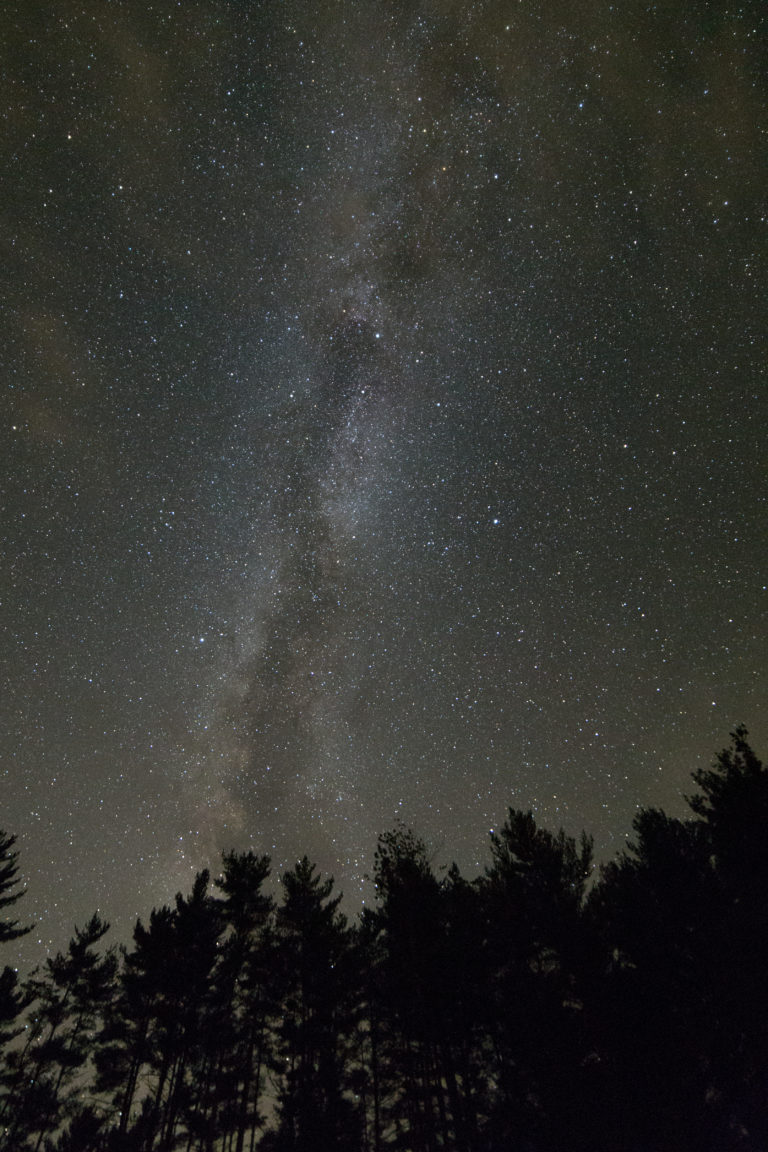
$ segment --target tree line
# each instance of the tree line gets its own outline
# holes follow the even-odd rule
[[[269,888],[270,858],[252,853],[224,853],[219,877],[199,872],[190,891],[136,923],[130,946],[103,947],[108,925],[97,915],[76,931],[67,948],[22,980],[10,966],[0,974],[0,1148],[6,1152],[390,1152],[750,1152],[768,1148],[768,774],[739,727],[712,767],[695,772],[688,819],[674,819],[654,807],[638,811],[632,843],[595,873],[591,840],[541,829],[531,813],[514,810],[490,840],[490,862],[481,876],[467,880],[456,866],[436,873],[423,840],[403,825],[379,837],[372,878],[377,900],[352,923],[340,909],[341,895],[306,857],[282,875],[277,898]],[[14,837],[1,834],[0,845],[0,941],[13,941],[26,930],[15,916],[21,883]]]

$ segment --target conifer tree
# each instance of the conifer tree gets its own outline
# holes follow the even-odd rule
[[[358,1150],[361,1119],[348,1094],[351,1051],[360,996],[346,918],[338,911],[342,894],[333,896],[333,878],[322,879],[306,856],[282,876],[283,898],[276,915],[277,949],[276,977],[281,1001],[281,1016],[275,1028],[272,1065],[277,1097],[277,1125],[263,1146],[281,1152],[314,1152],[322,1148]]]
[[[677,819],[651,807],[636,814],[633,840],[602,872],[588,896],[592,842],[539,828],[532,814],[513,810],[491,841],[491,863],[477,880],[465,881],[457,867],[435,874],[424,842],[403,826],[380,837],[375,862],[376,903],[352,929],[340,910],[341,897],[306,857],[284,875],[280,905],[266,891],[268,857],[225,852],[214,897],[206,871],[197,875],[191,893],[138,922],[119,969],[115,953],[98,949],[108,927],[97,914],[18,989],[15,972],[0,974],[0,1002],[10,1034],[20,998],[28,1008],[23,1035],[8,1043],[0,1073],[0,1151],[11,1152],[384,1152],[388,1148],[411,1152],[563,1152],[760,1152],[768,1146],[768,910],[768,774],[739,727],[712,767],[695,772],[690,819]],[[0,834],[0,914],[20,898],[13,838]],[[25,931],[14,918],[0,919],[0,942],[14,940]]]
[[[271,921],[274,908],[273,898],[262,890],[270,872],[270,857],[235,852],[223,854],[223,874],[215,883],[222,894],[220,914],[225,933],[219,951],[203,1026],[202,1058],[198,1076],[198,1091],[189,1126],[201,1151],[213,1147],[215,1139],[226,1139],[233,1152],[243,1152],[247,1138],[250,1146],[263,1122],[260,1107],[269,1055],[269,1024],[274,1005],[273,988],[274,934]]]
[[[218,903],[208,893],[209,873],[205,870],[197,875],[190,896],[176,895],[173,950],[169,958],[173,972],[173,985],[164,1007],[159,1035],[156,1090],[152,1123],[159,1124],[158,1149],[164,1152],[173,1148],[178,1128],[186,1117],[198,1090],[195,1074],[205,1041],[205,1022],[211,990],[212,974],[217,955],[218,941],[223,928]]]
[[[386,1135],[421,1151],[444,1145],[463,1152],[475,1146],[480,1082],[476,1057],[479,1036],[470,1012],[478,987],[479,969],[464,933],[478,928],[473,914],[478,902],[454,866],[445,882],[438,881],[430,865],[425,844],[408,828],[400,827],[379,837],[374,876],[378,905],[373,917],[380,934],[380,960],[377,984],[381,1111]],[[474,947],[483,939],[480,933]]]
[[[765,1072],[768,1067],[768,768],[757,756],[748,741],[746,727],[738,726],[731,735],[731,744],[718,755],[712,768],[697,770],[692,777],[699,790],[689,801],[699,827],[703,826],[709,844],[719,900],[720,925],[710,944],[710,965],[713,977],[712,998],[707,1006],[712,1034],[709,1098],[718,1100],[721,1122],[732,1134],[735,1130],[747,1132],[754,1147],[768,1147],[768,1079]]]
[[[496,1094],[485,1135],[490,1149],[503,1149],[522,1137],[541,1149],[561,1147],[566,1138],[572,1148],[579,1147],[577,1129],[579,1068],[586,1053],[577,978],[585,931],[581,916],[585,887],[592,870],[592,841],[584,834],[579,845],[561,829],[556,835],[538,827],[532,813],[511,809],[502,828],[491,835],[492,862],[481,884],[487,936],[488,965],[487,1029],[493,1055],[489,1072]]]
[[[590,1092],[596,1124],[596,1147],[613,1147],[618,1139],[661,1148],[674,1144],[682,1150],[705,1149],[702,1106],[705,1092],[701,1055],[706,1045],[706,1026],[700,1011],[707,986],[712,924],[719,919],[707,837],[689,822],[673,819],[655,808],[639,811],[634,821],[634,839],[618,857],[601,868],[601,878],[589,899],[588,914],[602,942],[602,954],[589,1005],[596,1055]]]
[[[603,941],[603,978],[595,982],[594,1013],[600,1038],[602,1072],[593,1099],[613,1101],[601,1124],[607,1148],[620,1130],[642,1143],[694,1152],[764,1148],[768,1142],[765,1069],[768,1062],[768,853],[765,830],[768,825],[768,773],[748,744],[746,729],[736,728],[730,747],[719,754],[712,768],[695,771],[693,778],[700,791],[689,800],[695,819],[678,820],[657,809],[641,809],[634,822],[635,839],[618,858],[603,867],[601,880],[590,899],[590,914]]]
[[[4,911],[14,906],[24,896],[24,890],[14,891],[20,883],[18,872],[18,852],[13,850],[16,843],[16,838],[0,830],[0,910]],[[5,943],[19,938],[29,932],[29,927],[20,927],[17,919],[0,918],[0,943]]]
[[[0,1054],[6,1044],[20,1033],[15,1024],[24,1005],[24,999],[19,986],[17,970],[6,964],[0,972]],[[13,850],[17,839],[0,830],[0,912],[12,908],[24,894],[23,889],[16,890],[20,883],[18,872],[18,853]],[[0,918],[0,945],[18,939],[30,931],[29,927],[21,927],[16,919]]]
[[[122,1150],[141,1147],[139,1137],[147,1126],[148,1114],[143,1108],[143,1102],[151,1099],[141,1089],[156,1055],[163,1001],[170,996],[175,939],[174,913],[169,907],[151,910],[148,927],[139,918],[134,929],[132,950],[123,948],[117,994],[107,1014],[96,1059],[96,1090],[112,1098],[116,1119],[111,1130],[109,1147]]]
[[[111,1094],[118,1118],[110,1138],[110,1147],[156,1149],[161,1152],[172,1149],[183,1132],[190,1139],[189,1125],[198,1096],[197,1073],[202,1063],[205,1040],[204,1025],[211,989],[211,981],[222,925],[218,904],[208,893],[209,874],[205,870],[197,875],[189,898],[178,893],[173,910],[166,907],[152,911],[147,929],[139,919],[134,930],[134,950],[125,953],[118,997],[104,1029],[98,1063],[97,1088]]]
[[[47,1135],[57,1129],[78,1106],[74,1082],[83,1075],[93,1051],[95,1033],[113,995],[117,959],[112,949],[102,956],[95,949],[110,927],[95,914],[83,929],[76,928],[66,953],[58,953],[46,962],[43,972],[34,974],[26,984],[28,998],[33,1002],[28,1021],[26,1043],[8,1054],[6,1064],[7,1099],[5,1103],[6,1147],[12,1149],[27,1147],[39,1152]]]

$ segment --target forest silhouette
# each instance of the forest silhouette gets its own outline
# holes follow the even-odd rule
[[[481,875],[467,880],[455,866],[436,873],[423,840],[403,825],[380,836],[373,869],[376,902],[351,922],[341,910],[341,895],[306,857],[282,875],[277,895],[269,888],[270,859],[250,852],[223,854],[220,877],[199,872],[190,891],[136,923],[130,946],[105,947],[108,925],[97,915],[76,931],[68,947],[23,979],[8,965],[0,975],[0,1148],[5,1152],[332,1152],[755,1152],[768,1148],[768,773],[739,727],[712,767],[694,772],[689,818],[676,820],[655,807],[638,811],[631,844],[596,870],[591,840],[541,829],[531,813],[510,809],[504,826],[491,835],[489,864]],[[13,835],[0,834],[0,942],[8,943],[28,931],[18,916],[21,874]]]

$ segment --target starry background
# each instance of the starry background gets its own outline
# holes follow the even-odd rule
[[[27,917],[39,923],[21,950],[36,959],[99,907],[125,938],[136,915],[169,898],[226,847],[270,852],[279,869],[307,851],[359,906],[377,835],[401,818],[425,836],[437,863],[454,859],[472,876],[485,864],[487,835],[511,806],[533,808],[545,826],[591,831],[603,858],[623,845],[638,805],[657,804],[682,815],[691,770],[710,762],[735,723],[746,722],[759,752],[767,747],[765,382],[764,377],[764,37],[758,3],[558,3],[437,0],[202,0],[180,4],[26,0],[3,6],[2,334],[1,826],[19,835]]]

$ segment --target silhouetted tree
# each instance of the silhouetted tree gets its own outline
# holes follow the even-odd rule
[[[703,1111],[707,1081],[707,1005],[712,979],[712,928],[719,918],[708,840],[702,829],[652,808],[639,812],[634,822],[635,839],[617,860],[606,865],[590,901],[590,912],[605,938],[603,978],[595,988],[594,1019],[599,1022],[601,1070],[600,1097],[611,1104],[601,1126],[610,1148],[617,1140],[629,1148],[704,1149],[707,1124]]]
[[[379,838],[374,875],[378,904],[373,918],[380,935],[380,957],[376,981],[379,1082],[379,1108],[385,1138],[396,1145],[424,1151],[440,1145],[466,1152],[477,1144],[477,1110],[483,1076],[477,1058],[479,1039],[477,1009],[481,980],[483,934],[478,916],[479,906],[475,890],[464,882],[455,866],[442,884],[434,875],[424,842],[408,829],[401,826]]]
[[[353,944],[359,963],[361,1000],[360,1011],[353,1037],[352,1070],[350,1084],[353,1095],[358,1099],[361,1128],[361,1147],[364,1152],[380,1152],[383,1146],[382,1036],[383,1028],[380,981],[383,959],[383,944],[377,920],[370,909],[364,908],[358,925],[352,929],[354,940]]]
[[[768,774],[739,727],[712,767],[695,772],[690,819],[676,819],[652,807],[636,814],[633,841],[609,863],[588,895],[592,842],[540,829],[531,813],[513,810],[490,842],[491,860],[483,875],[470,882],[455,868],[435,874],[424,842],[404,826],[380,836],[375,861],[376,902],[352,929],[340,911],[341,897],[306,858],[284,874],[279,907],[266,891],[268,857],[226,852],[213,896],[207,871],[197,875],[191,893],[137,922],[132,947],[117,956],[97,949],[108,927],[97,915],[19,988],[12,968],[0,975],[0,1027],[10,1036],[21,999],[29,1009],[23,1031],[7,1042],[0,1074],[0,1148],[6,1152],[357,1152],[509,1152],[763,1152],[768,1141]],[[0,914],[20,898],[13,838],[0,834]],[[0,920],[0,944],[26,931],[12,918]]]
[[[0,1053],[10,1040],[19,1034],[19,1029],[14,1025],[25,1004],[23,996],[19,988],[18,972],[7,964],[0,972]],[[0,830],[0,912],[12,908],[24,894],[23,889],[17,890],[20,880],[18,873],[18,853],[13,850],[17,839]],[[0,944],[16,940],[30,931],[29,927],[21,927],[16,919],[0,918]],[[3,1083],[0,1079],[0,1092]]]
[[[215,1139],[227,1137],[234,1152],[243,1152],[247,1136],[250,1145],[263,1122],[260,1106],[269,1053],[269,1022],[275,1006],[272,992],[275,948],[272,920],[274,901],[262,888],[270,873],[270,858],[249,853],[224,853],[222,876],[215,882],[223,897],[218,908],[226,932],[218,954],[202,1030],[202,1058],[197,1077],[198,1090],[188,1122],[201,1150],[213,1149]]]
[[[132,950],[122,949],[123,961],[120,973],[118,993],[107,1014],[96,1059],[96,1090],[111,1095],[118,1120],[110,1134],[109,1149],[138,1149],[142,1146],[148,1115],[143,1108],[144,1101],[151,1101],[147,1093],[141,1090],[143,1074],[147,1074],[156,1058],[160,1020],[165,1002],[172,994],[170,987],[174,980],[175,938],[174,912],[166,906],[152,910],[147,928],[139,918],[134,929]]]
[[[612,1102],[603,1117],[604,1146],[698,1152],[768,1147],[768,846],[768,774],[746,741],[746,730],[738,728],[712,768],[699,770],[692,776],[701,791],[689,801],[696,819],[678,820],[656,809],[643,809],[634,820],[635,839],[617,859],[603,867],[601,880],[590,899],[590,913],[603,940],[603,978],[595,984],[594,1008],[602,1070],[598,1097]]]
[[[263,1147],[288,1152],[359,1149],[359,1115],[346,1091],[349,1082],[351,1047],[360,995],[347,920],[338,910],[342,894],[333,896],[333,878],[322,879],[306,856],[282,876],[283,898],[276,915],[277,949],[275,974],[281,999],[281,1015],[275,1027],[272,1066],[275,1077],[278,1123]]]
[[[176,895],[174,925],[174,949],[170,958],[175,972],[172,994],[165,1002],[158,1037],[157,1086],[154,1098],[154,1113],[159,1125],[158,1149],[164,1152],[174,1147],[177,1127],[188,1112],[191,1099],[197,1095],[197,1084],[191,1080],[191,1074],[198,1065],[205,1042],[205,1025],[210,995],[213,969],[217,956],[218,941],[223,929],[219,905],[208,893],[209,873],[205,870],[197,875],[190,896]]]
[[[579,1100],[580,1069],[587,1049],[578,979],[585,948],[585,929],[582,912],[586,884],[592,871],[592,840],[583,833],[579,845],[561,829],[556,835],[538,827],[532,813],[510,809],[504,827],[491,834],[492,863],[480,884],[485,911],[489,973],[486,1020],[492,1055],[489,1069],[494,1098],[485,1134],[488,1148],[503,1150],[521,1141],[538,1150],[580,1147]]]
[[[712,899],[712,909],[718,909],[719,923],[711,942],[717,982],[708,1011],[714,1030],[708,1093],[736,1147],[766,1148],[768,1142],[768,770],[748,744],[746,727],[738,726],[731,735],[731,744],[718,755],[713,768],[697,770],[692,777],[700,791],[689,800],[699,828],[707,837],[720,900]]]
[[[120,992],[102,1035],[103,1044],[97,1060],[98,1072],[97,1088],[110,1092],[118,1112],[118,1122],[110,1137],[110,1147],[165,1151],[174,1148],[193,1112],[199,1089],[194,1075],[204,1060],[205,1037],[204,1026],[211,989],[211,976],[223,927],[218,904],[208,893],[209,874],[205,870],[197,875],[189,898],[178,893],[173,909],[152,910],[148,929],[139,920],[134,931],[134,949],[124,955]]]
[[[27,984],[27,994],[34,1003],[28,1019],[26,1042],[7,1056],[8,1084],[6,1147],[13,1149],[29,1147],[39,1152],[47,1135],[57,1129],[77,1106],[77,1093],[72,1083],[83,1076],[94,1046],[94,1036],[113,994],[117,961],[113,950],[101,956],[95,949],[110,927],[96,913],[83,929],[76,928],[66,953],[59,953],[47,961],[42,974],[33,974]]]
[[[0,910],[4,911],[14,906],[24,895],[24,891],[13,891],[21,882],[18,873],[18,853],[13,851],[17,838],[0,831]],[[17,939],[30,931],[29,927],[20,927],[17,919],[0,918],[0,943],[4,943]]]
[[[46,1152],[100,1152],[104,1146],[103,1139],[105,1118],[100,1108],[87,1104],[76,1104],[73,1110],[72,1118],[66,1129],[55,1139],[46,1139]]]

